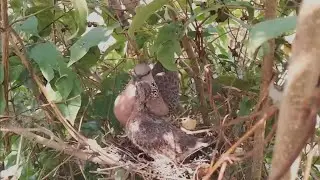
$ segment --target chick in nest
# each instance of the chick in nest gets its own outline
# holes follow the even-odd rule
[[[180,162],[197,150],[201,148],[209,145],[209,143],[205,143],[202,139],[197,138],[191,135],[185,134],[183,131],[164,120],[160,117],[154,114],[149,110],[148,103],[153,99],[159,97],[158,90],[154,82],[138,81],[135,82],[136,90],[136,101],[134,105],[133,111],[130,116],[126,125],[126,132],[129,139],[139,148],[147,154],[156,160],[162,158],[164,156],[170,159],[175,162]]]
[[[162,63],[157,62],[152,68],[146,63],[141,63],[135,66],[131,73],[137,79],[146,81],[150,83],[154,81],[160,92],[162,98],[158,98],[154,101],[149,101],[147,107],[158,107],[156,108],[151,108],[151,112],[159,116],[165,116],[174,113],[177,108],[179,104],[179,80],[178,73],[176,72],[166,70],[161,64]],[[119,122],[123,125],[125,125],[133,109],[133,106],[136,100],[135,94],[136,88],[134,84],[134,80],[132,78],[128,83],[125,88],[117,97],[114,104],[114,113]]]

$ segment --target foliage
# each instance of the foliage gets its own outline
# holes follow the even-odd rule
[[[47,100],[56,103],[63,116],[86,137],[95,138],[101,145],[107,133],[114,137],[123,131],[113,113],[113,102],[129,80],[128,71],[136,62],[136,57],[130,55],[130,44],[136,43],[138,51],[154,63],[158,61],[167,69],[181,72],[181,103],[192,117],[200,114],[200,104],[193,77],[199,76],[203,81],[206,102],[209,104],[212,97],[215,105],[206,107],[213,122],[218,125],[226,115],[235,117],[248,115],[253,112],[258,99],[261,76],[261,60],[267,49],[263,47],[268,39],[276,38],[276,69],[281,72],[290,54],[285,49],[292,46],[287,36],[292,34],[296,24],[296,11],[287,0],[280,0],[277,19],[265,21],[261,5],[250,1],[231,0],[217,1],[154,0],[147,5],[142,4],[136,8],[136,12],[129,27],[123,27],[114,10],[103,1],[83,0],[62,1],[58,0],[9,0],[9,22],[22,39],[26,50],[26,56],[33,70],[41,79],[49,96]],[[0,145],[0,161],[4,162],[5,169],[16,168],[20,179],[35,179],[47,177],[55,179],[59,176],[85,176],[89,179],[96,179],[105,175],[97,175],[89,172],[97,169],[97,165],[88,161],[81,169],[69,156],[16,135],[7,136],[1,131],[1,138],[7,142]],[[11,114],[27,116],[29,120],[22,123],[31,128],[41,126],[48,129],[61,139],[72,142],[67,132],[50,111],[45,113],[47,104],[28,70],[13,51],[11,43],[9,59],[9,82],[10,86],[9,107]],[[191,40],[199,71],[195,76],[189,73],[188,68],[193,68],[194,62],[188,55],[182,44],[183,37]],[[251,127],[247,122],[233,127],[232,132],[226,135],[233,143]],[[0,65],[0,114],[5,114],[4,67]],[[210,64],[214,72],[209,75],[213,80],[211,84],[205,79],[205,67]],[[90,14],[99,14],[104,22],[99,22],[95,19],[86,20]],[[120,180],[126,173],[118,168],[114,175]],[[239,167],[236,175],[229,173],[235,177],[243,172]],[[271,153],[267,151],[265,159],[270,159]],[[230,147],[230,142],[224,142],[225,146]],[[314,167],[315,174],[320,172]],[[94,27],[88,27],[93,21]],[[267,145],[272,147],[272,141]],[[248,150],[245,146],[240,148]],[[211,87],[212,93],[208,94]],[[270,122],[268,129],[272,126]]]

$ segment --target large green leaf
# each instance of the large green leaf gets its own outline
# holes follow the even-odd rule
[[[171,71],[177,71],[177,68],[175,62],[174,54],[177,52],[178,55],[179,51],[181,52],[180,45],[178,41],[168,41],[164,43],[159,47],[159,48],[156,55],[161,64],[167,69]]]
[[[46,85],[46,89],[49,95],[49,100],[55,102],[57,102],[57,105],[59,109],[66,119],[73,125],[77,115],[77,114],[81,106],[81,97],[80,95],[82,91],[80,84],[80,80],[74,79],[71,92],[69,94],[70,88],[70,84],[66,87],[60,87],[62,86],[64,82],[59,82],[56,84],[58,91],[55,91],[49,83]],[[67,99],[65,97],[69,92]],[[69,81],[65,79],[65,81],[71,82]]]
[[[47,5],[48,6],[35,6],[27,9],[26,11],[26,15],[34,15],[37,19],[37,26],[38,32],[40,36],[48,36],[51,32],[52,23],[54,19],[54,15],[51,9],[53,8],[51,7]]]
[[[81,83],[77,82],[76,83],[79,88],[73,88],[72,92],[70,94],[69,99],[65,102],[67,103],[61,104],[62,103],[57,104],[62,113],[66,119],[68,119],[71,124],[74,125],[74,122],[76,118],[78,112],[81,106],[80,86],[79,84]]]
[[[90,48],[99,44],[100,42],[108,40],[112,31],[101,27],[96,27],[98,28],[94,28],[89,31],[84,35],[74,44],[72,46],[70,49],[71,53],[70,58],[70,62],[69,60],[68,66],[70,66],[74,63],[78,61],[80,59],[88,52]]]
[[[134,36],[134,32],[142,26],[150,16],[164,5],[170,0],[153,0],[153,1],[146,5],[141,5],[136,8],[136,14],[133,18],[132,22],[128,30],[128,34],[132,39]]]
[[[55,85],[57,89],[61,95],[63,99],[67,99],[67,98],[71,92],[73,87],[73,82],[71,78],[68,78],[68,76],[63,76],[59,78],[55,83]]]
[[[159,33],[151,50],[152,53],[155,53],[158,59],[163,66],[167,69],[172,71],[176,71],[177,69],[175,62],[174,55],[175,53],[179,55],[181,54],[181,49],[179,41],[181,38],[184,31],[184,27],[179,23],[171,23],[163,26],[159,31]]]
[[[86,26],[88,13],[88,8],[86,0],[71,0],[71,2],[72,2],[76,12],[76,16],[75,18],[78,26],[77,29],[76,33],[72,35],[69,39],[71,39],[77,36],[78,35],[80,35],[85,32],[87,25]]]
[[[41,43],[32,48],[30,53],[30,57],[36,61],[39,66],[42,73],[48,82],[52,80],[54,77],[54,69],[58,68],[57,67],[57,62],[59,59],[60,61],[62,57],[59,51],[57,50],[55,45],[49,42],[45,42],[47,43]]]
[[[32,16],[23,21],[19,23],[17,23],[14,27],[17,31],[21,31],[29,35],[39,36],[38,31],[38,21],[36,17],[34,16]]]
[[[296,16],[289,16],[291,17],[277,18],[278,19],[264,21],[253,26],[250,31],[249,36],[250,40],[249,41],[249,49],[252,53],[254,51],[265,42],[270,39],[274,38],[283,34],[284,33],[295,29],[296,25]]]
[[[100,59],[100,54],[101,56],[100,50],[98,46],[92,46],[87,53],[79,60],[77,65],[76,68],[80,68],[84,70],[89,70],[92,66],[96,65],[98,60]]]

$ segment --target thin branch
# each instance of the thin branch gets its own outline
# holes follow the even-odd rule
[[[40,136],[30,132],[26,129],[20,128],[0,128],[0,131],[5,132],[13,132],[22,136],[29,140],[29,141],[38,143],[65,153],[78,158],[82,160],[89,160],[89,161],[101,164],[116,164],[116,162],[110,161],[105,161],[101,156],[93,155],[96,153],[89,154],[88,152],[84,152],[67,145],[67,144],[54,141],[51,140]]]
[[[274,55],[275,53],[275,41],[276,40],[272,39],[268,41],[269,51],[268,53],[264,55],[262,66],[262,81],[260,85],[260,95],[259,102],[261,102],[261,106],[262,109],[269,106],[268,96],[266,99],[265,97],[268,93],[268,88],[273,76]],[[257,130],[254,135],[254,148],[252,160],[251,179],[260,180],[262,177],[262,167],[264,160],[264,148],[265,128],[266,124],[264,123]],[[265,14],[265,19],[272,19],[276,18],[277,0],[268,0],[270,1],[265,0],[265,7],[266,5]],[[260,108],[258,105],[257,109]]]
[[[2,51],[2,62],[4,70],[4,83],[3,81],[4,88],[5,104],[6,102],[5,112],[8,116],[9,112],[9,58],[8,60],[9,52],[9,39],[8,26],[9,28],[8,20],[8,16],[7,11],[8,13],[8,7],[7,0],[1,0],[0,4],[1,6],[1,28],[5,30],[2,33],[1,31]]]

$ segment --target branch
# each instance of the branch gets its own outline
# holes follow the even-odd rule
[[[274,149],[272,162],[272,166],[269,180],[288,179],[294,179],[297,174],[297,167],[294,173],[290,168],[292,164],[297,158],[310,137],[314,134],[316,118],[315,115],[319,107],[320,91],[317,87],[319,80],[320,73],[319,69],[320,65],[320,51],[318,50],[320,47],[320,29],[319,31],[320,24],[319,20],[320,8],[320,1],[310,1],[304,0],[302,3],[297,21],[297,25],[296,36],[293,44],[292,55],[288,69],[288,75],[286,85],[283,92],[283,98],[281,102]],[[314,91],[317,94],[313,95]]]
[[[263,109],[269,106],[268,102],[269,98],[268,97],[264,98],[268,93],[268,88],[273,76],[274,55],[275,53],[275,41],[276,40],[272,39],[268,41],[269,50],[268,53],[264,55],[262,66],[262,81],[260,85],[259,105],[261,102],[261,107],[260,105],[256,107],[256,110]],[[257,130],[254,135],[254,147],[252,160],[251,177],[250,179],[259,180],[262,178],[262,167],[264,160],[264,148],[265,128],[266,124],[264,122]],[[266,20],[277,18],[276,17],[277,0],[265,0],[265,16]]]
[[[205,125],[210,125],[210,122],[208,118],[208,110],[206,101],[205,96],[203,84],[200,74],[200,70],[196,55],[193,49],[190,41],[187,36],[184,36],[182,40],[182,45],[191,61],[191,68],[193,72],[193,74],[188,74],[190,75],[194,75],[192,76],[195,82],[195,85],[198,96],[200,103],[200,111],[202,115],[203,120]]]
[[[1,28],[5,31],[1,32],[2,56],[2,62],[4,70],[4,83],[3,81],[4,88],[5,104],[6,102],[5,112],[7,116],[9,113],[9,68],[9,58],[8,60],[9,52],[9,36],[8,29],[9,25],[8,20],[8,13],[7,15],[8,9],[7,4],[7,0],[1,0],[0,3],[1,8],[1,13],[0,17],[1,21]]]
[[[19,128],[0,128],[0,131],[5,132],[13,132],[24,137],[29,140],[29,141],[38,143],[57,150],[69,155],[74,156],[82,160],[86,161],[88,160],[92,162],[100,164],[104,164],[115,165],[119,163],[119,160],[114,161],[110,160],[106,160],[101,156],[100,156],[93,152],[85,152],[81,150],[75,148],[64,143],[61,143],[61,141],[57,142],[52,139],[48,139],[35,134],[31,132],[29,132],[29,129]]]

